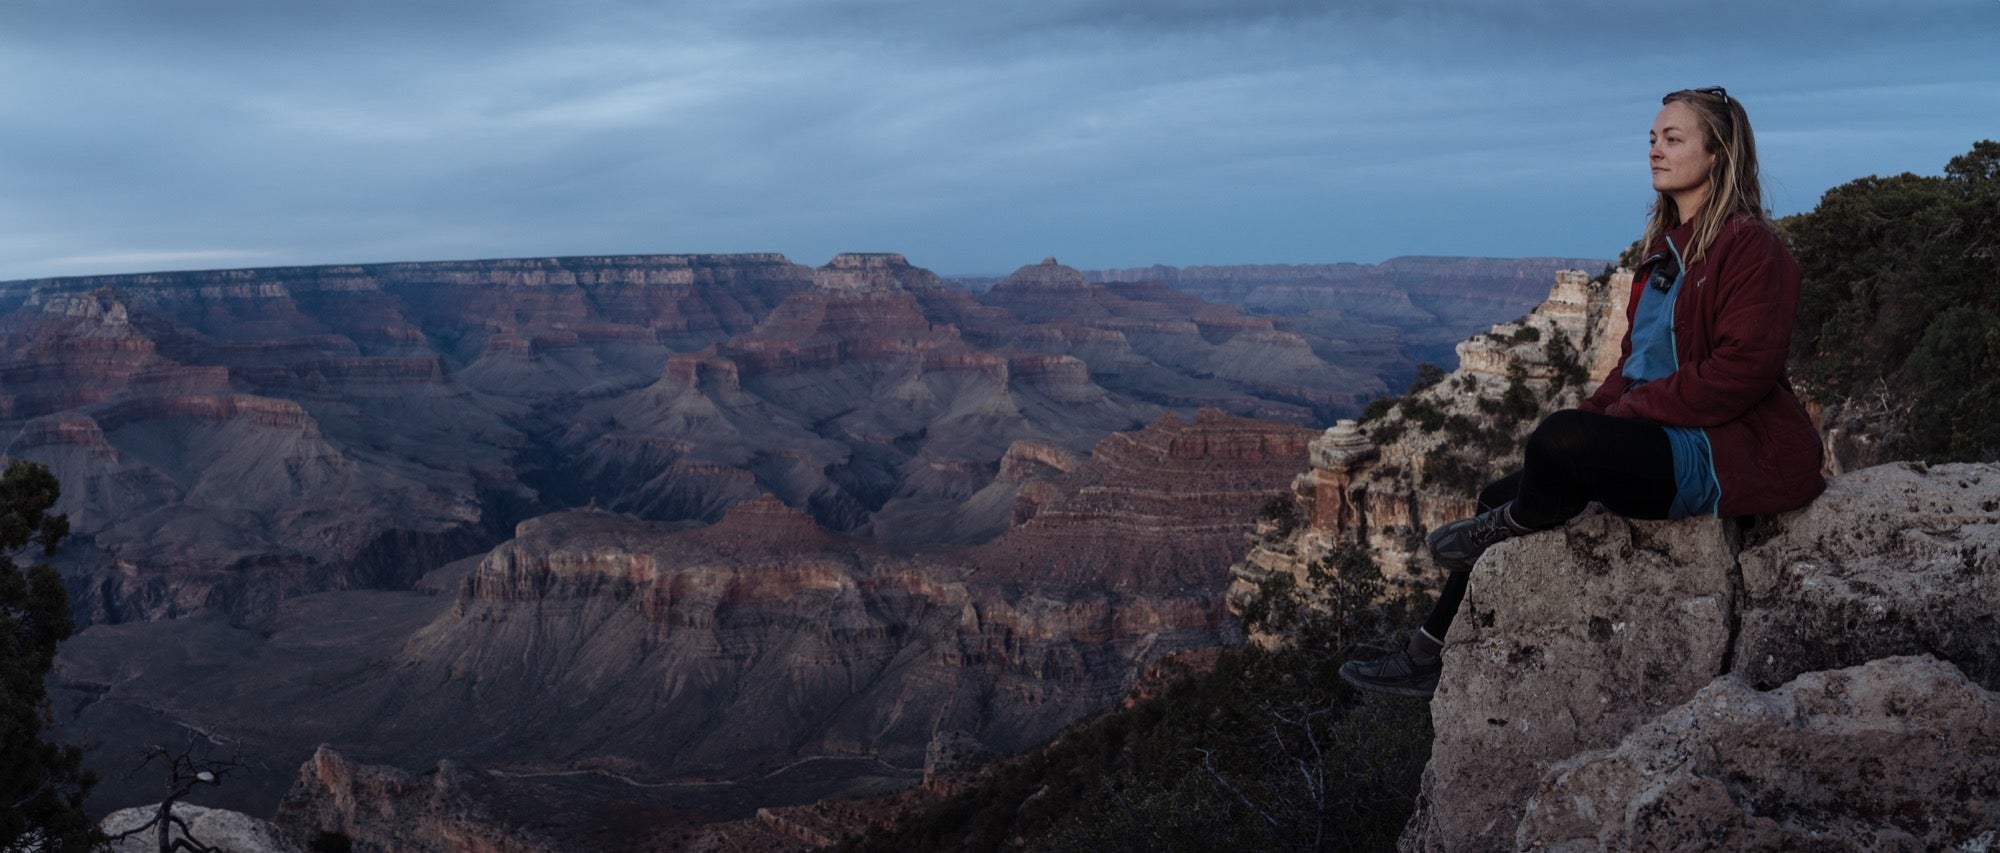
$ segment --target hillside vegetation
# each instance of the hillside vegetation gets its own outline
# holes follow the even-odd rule
[[[2000,142],[1986,140],[1947,163],[1943,176],[1864,177],[1828,191],[1813,211],[1786,218],[1779,224],[1804,272],[1803,290],[1793,345],[1792,375],[1808,398],[1841,408],[1840,421],[1867,429],[1882,440],[1882,458],[1942,462],[1990,460],[2000,456],[2000,252]]]
[[[1309,580],[1324,596],[1314,601],[1282,574],[1269,580],[1244,615],[1249,628],[1291,636],[1291,644],[1274,650],[1246,644],[1225,649],[1213,669],[1183,672],[1152,694],[1073,727],[1048,745],[1000,763],[969,789],[842,847],[854,851],[1150,851],[1382,849],[1392,845],[1411,814],[1432,735],[1424,704],[1359,694],[1337,679],[1337,666],[1367,647],[1397,643],[1430,605],[1424,594],[1388,596],[1379,570],[1359,548],[1338,550],[1311,568]],[[1266,510],[1262,534],[1283,536],[1282,505]]]

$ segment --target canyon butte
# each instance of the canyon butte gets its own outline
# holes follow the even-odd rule
[[[129,748],[205,732],[247,759],[213,803],[269,815],[308,759],[477,778],[485,803],[536,802],[556,838],[620,808],[637,822],[741,816],[759,807],[914,784],[941,743],[994,753],[1019,750],[1115,700],[1162,655],[1240,639],[1224,593],[1258,507],[1298,473],[1317,430],[1404,383],[1426,352],[1539,302],[1553,270],[1593,261],[1402,259],[1378,266],[1224,268],[1087,274],[1047,260],[972,292],[888,254],[850,254],[814,270],[774,255],[594,257],[165,273],[0,283],[0,449],[55,471],[75,533],[60,558],[84,630],[64,648],[56,679],[60,731],[95,745],[100,810],[147,802],[157,784],[123,775]]]

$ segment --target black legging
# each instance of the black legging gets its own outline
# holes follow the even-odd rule
[[[1651,423],[1576,410],[1562,410],[1547,416],[1525,442],[1523,468],[1485,487],[1478,497],[1478,511],[1485,512],[1513,500],[1510,514],[1517,524],[1537,530],[1557,526],[1580,513],[1592,501],[1603,503],[1609,510],[1630,518],[1666,519],[1677,491],[1671,445],[1664,428]],[[1464,597],[1471,573],[1467,570],[1451,572],[1423,629],[1435,639],[1443,640]]]

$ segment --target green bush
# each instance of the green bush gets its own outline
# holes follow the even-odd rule
[[[1435,432],[1443,428],[1447,416],[1428,401],[1415,397],[1409,397],[1402,402],[1401,408],[1405,416],[1405,422],[1411,424],[1425,432]]]
[[[1425,485],[1439,491],[1470,494],[1478,490],[1487,478],[1482,468],[1445,449],[1440,449],[1425,460],[1422,469],[1422,480]]]
[[[1557,328],[1552,333],[1546,345],[1546,354],[1555,374],[1550,389],[1551,395],[1563,388],[1586,383],[1590,380],[1585,368],[1578,360],[1579,350],[1562,329]]]
[[[351,838],[345,834],[334,830],[320,830],[310,841],[307,849],[313,853],[351,853],[353,846]]]
[[[1273,525],[1270,536],[1281,539],[1290,535],[1298,526],[1301,520],[1298,514],[1298,508],[1295,500],[1289,491],[1272,496],[1260,509],[1258,519]]]
[[[1928,449],[1933,457],[1945,460],[1991,460],[2000,450],[2000,385],[1986,372],[2000,363],[2000,323],[1979,309],[1961,306],[1944,311],[1925,331],[1903,369],[1918,385],[1905,428],[1910,444]]]
[[[1518,424],[1539,418],[1542,412],[1539,402],[1520,376],[1513,376],[1500,401],[1499,412],[1502,424],[1509,428]]]
[[[53,556],[69,530],[68,516],[50,513],[60,497],[60,482],[44,465],[14,459],[0,475],[0,850],[79,851],[94,849],[103,837],[83,805],[97,777],[82,767],[82,748],[44,740],[44,727],[52,715],[45,685],[60,643],[74,632],[66,589],[57,570],[44,561],[22,570],[13,560],[18,555]]]
[[[1416,375],[1405,394],[1415,394],[1436,385],[1446,377],[1447,373],[1442,367],[1434,363],[1424,362],[1417,366]]]

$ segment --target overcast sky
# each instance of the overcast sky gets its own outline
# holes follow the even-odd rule
[[[1827,188],[1867,174],[1935,173],[1979,138],[2000,138],[2000,0],[1609,3],[1589,0],[1014,0],[737,0],[509,2],[505,0],[0,0],[0,280],[74,274],[275,265],[583,254],[775,251],[815,266],[841,251],[896,251],[941,274],[1002,273],[1051,255],[1079,267],[1373,261],[1404,254],[1610,257],[1635,237],[1650,200],[1645,136],[1666,90],[1720,84],[1745,103],[1755,125],[1774,213],[1807,211]]]

